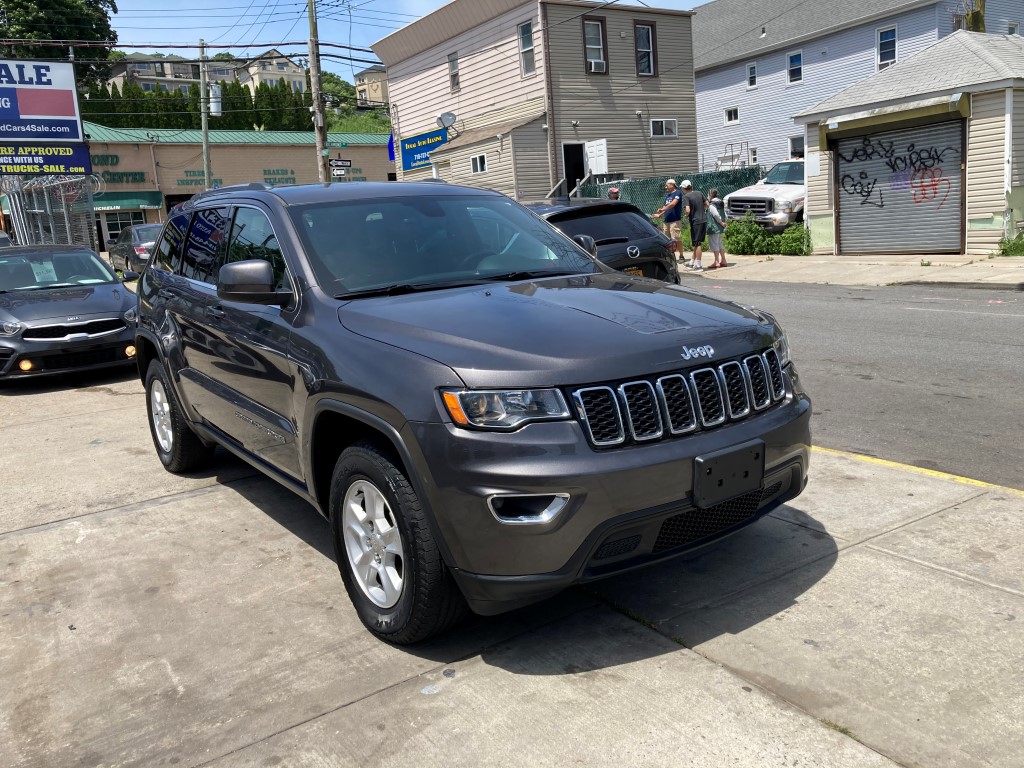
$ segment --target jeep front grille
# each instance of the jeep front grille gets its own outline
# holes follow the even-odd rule
[[[773,347],[762,353],[724,362],[715,367],[705,367],[650,379],[632,380],[615,385],[602,385],[575,389],[572,394],[578,417],[592,444],[598,447],[618,446],[628,442],[645,442],[689,433],[699,428],[706,429],[745,418],[755,411],[762,411],[785,397],[785,385],[780,361]]]
[[[123,330],[126,326],[125,320],[118,318],[113,318],[72,324],[29,327],[23,333],[23,340],[58,340],[67,338],[73,335],[83,334],[89,337],[94,337],[117,332]]]

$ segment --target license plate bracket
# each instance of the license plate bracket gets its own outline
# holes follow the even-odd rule
[[[761,488],[763,483],[765,459],[764,441],[754,440],[747,443],[696,457],[694,461],[694,482],[693,497],[696,507],[704,509]]]
[[[642,268],[638,267],[627,267],[622,269],[622,272],[633,275],[638,276],[643,276],[643,272]]]

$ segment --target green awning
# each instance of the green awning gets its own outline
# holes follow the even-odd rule
[[[94,210],[98,212],[124,210],[151,209],[161,209],[163,205],[163,194],[158,191],[135,191],[131,192],[106,192],[93,196]]]

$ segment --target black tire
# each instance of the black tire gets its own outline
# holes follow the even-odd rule
[[[160,361],[152,360],[147,370],[145,381],[147,412],[151,435],[159,458],[167,470],[174,473],[185,473],[206,468],[212,463],[214,447],[206,444],[194,433],[183,416],[182,410]],[[155,407],[162,411],[161,423],[165,432],[159,436],[157,422],[154,416]]]
[[[467,606],[437,547],[429,521],[416,493],[403,472],[371,442],[360,442],[345,450],[339,458],[332,477],[330,496],[330,515],[337,562],[348,595],[364,625],[376,636],[388,642],[401,645],[421,642],[446,630],[464,617]],[[373,601],[364,589],[348,550],[344,536],[344,503],[349,490],[372,488],[380,492],[387,504],[386,512],[400,540],[402,584],[397,602],[387,608]]]

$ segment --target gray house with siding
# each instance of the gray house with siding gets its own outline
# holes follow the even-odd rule
[[[900,63],[875,74],[804,111],[796,118],[805,125],[808,139],[808,196],[805,211],[815,249],[838,253],[949,252],[985,255],[994,252],[1002,238],[1016,236],[1024,222],[1024,36],[956,32]]]
[[[624,177],[658,175],[669,169],[696,167],[697,148],[690,12],[572,0],[455,0],[370,46],[387,67],[399,179],[412,180],[438,176],[452,182],[492,188],[516,197],[531,199],[566,193],[590,175],[620,174]]]
[[[714,0],[695,9],[693,32],[700,164],[703,169],[759,163],[768,167],[788,157],[804,155],[807,137],[792,117],[862,79],[909,57],[949,35],[964,25],[964,10],[972,0],[814,0],[777,0],[769,4],[757,0]],[[1023,0],[987,0],[985,11],[986,32],[1000,34],[1019,34],[1024,12]]]

